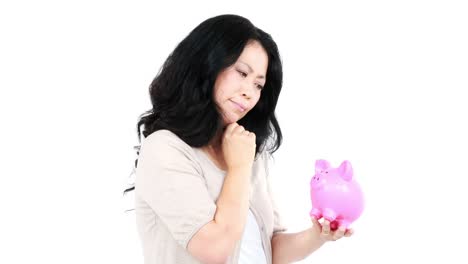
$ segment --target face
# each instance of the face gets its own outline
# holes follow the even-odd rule
[[[236,122],[244,117],[256,104],[259,100],[262,90],[266,80],[266,73],[268,65],[268,57],[266,52],[259,42],[252,42],[246,46],[237,61],[218,75],[214,87],[214,99],[223,117],[224,122],[224,126]]]

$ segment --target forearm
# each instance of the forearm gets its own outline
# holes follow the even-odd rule
[[[320,233],[315,230],[317,229],[310,228],[303,231],[296,233],[278,233],[273,236],[272,240],[272,244],[273,264],[278,264],[289,263],[298,261],[302,260],[319,248],[326,242],[320,237]]]
[[[216,204],[217,204],[217,210],[214,219],[214,221],[225,229],[231,236],[232,234],[234,240],[240,239],[245,225],[249,205],[250,181],[251,168],[239,168],[241,169],[229,170],[226,174],[222,189]]]

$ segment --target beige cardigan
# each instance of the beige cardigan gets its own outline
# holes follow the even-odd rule
[[[194,234],[203,226],[213,219],[216,209],[216,201],[220,193],[226,172],[216,166],[201,149],[191,147],[169,130],[158,130],[142,140],[136,172],[135,189],[135,208],[137,229],[142,243],[145,264],[176,263],[184,264],[199,263],[187,250],[188,243]],[[268,263],[272,263],[271,240],[273,233],[286,231],[272,197],[268,173],[268,152],[263,152],[254,162],[252,170],[252,190],[250,202],[250,207],[259,225],[264,249]],[[237,264],[240,250],[239,240],[233,253],[229,258],[227,264]],[[210,250],[211,246],[206,244],[206,250]]]

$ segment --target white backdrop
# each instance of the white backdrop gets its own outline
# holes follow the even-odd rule
[[[313,174],[315,159],[323,158],[338,166],[345,158],[352,163],[356,178],[363,187],[367,202],[364,214],[354,225],[356,235],[324,246],[301,263],[393,263],[402,261],[466,263],[467,184],[468,130],[467,125],[468,49],[468,10],[463,1],[325,1],[308,3],[235,1],[225,3],[194,1],[183,3],[172,1],[2,1],[0,5],[0,52],[1,178],[0,263],[142,263],[141,251],[132,212],[124,213],[132,197],[123,197],[122,192],[136,157],[132,147],[138,144],[136,125],[138,116],[151,107],[148,94],[149,84],[170,52],[195,26],[209,17],[224,13],[241,14],[274,37],[279,47],[284,65],[284,84],[277,111],[285,142],[276,154],[273,169],[275,195],[291,233],[310,227],[309,181]]]

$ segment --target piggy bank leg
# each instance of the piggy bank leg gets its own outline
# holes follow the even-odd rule
[[[337,218],[337,214],[331,209],[329,208],[325,208],[323,211],[323,217],[327,220],[331,222],[332,222]]]
[[[309,214],[310,214],[310,216],[315,218],[316,219],[320,219],[322,216],[322,214],[320,210],[316,208],[312,208],[312,209]]]
[[[340,222],[340,227],[344,227],[346,230],[350,230],[349,229],[351,223],[349,221],[343,220],[341,221]]]
[[[334,231],[338,229],[340,225],[339,221],[337,220],[333,220],[335,221],[330,222],[330,230]]]

